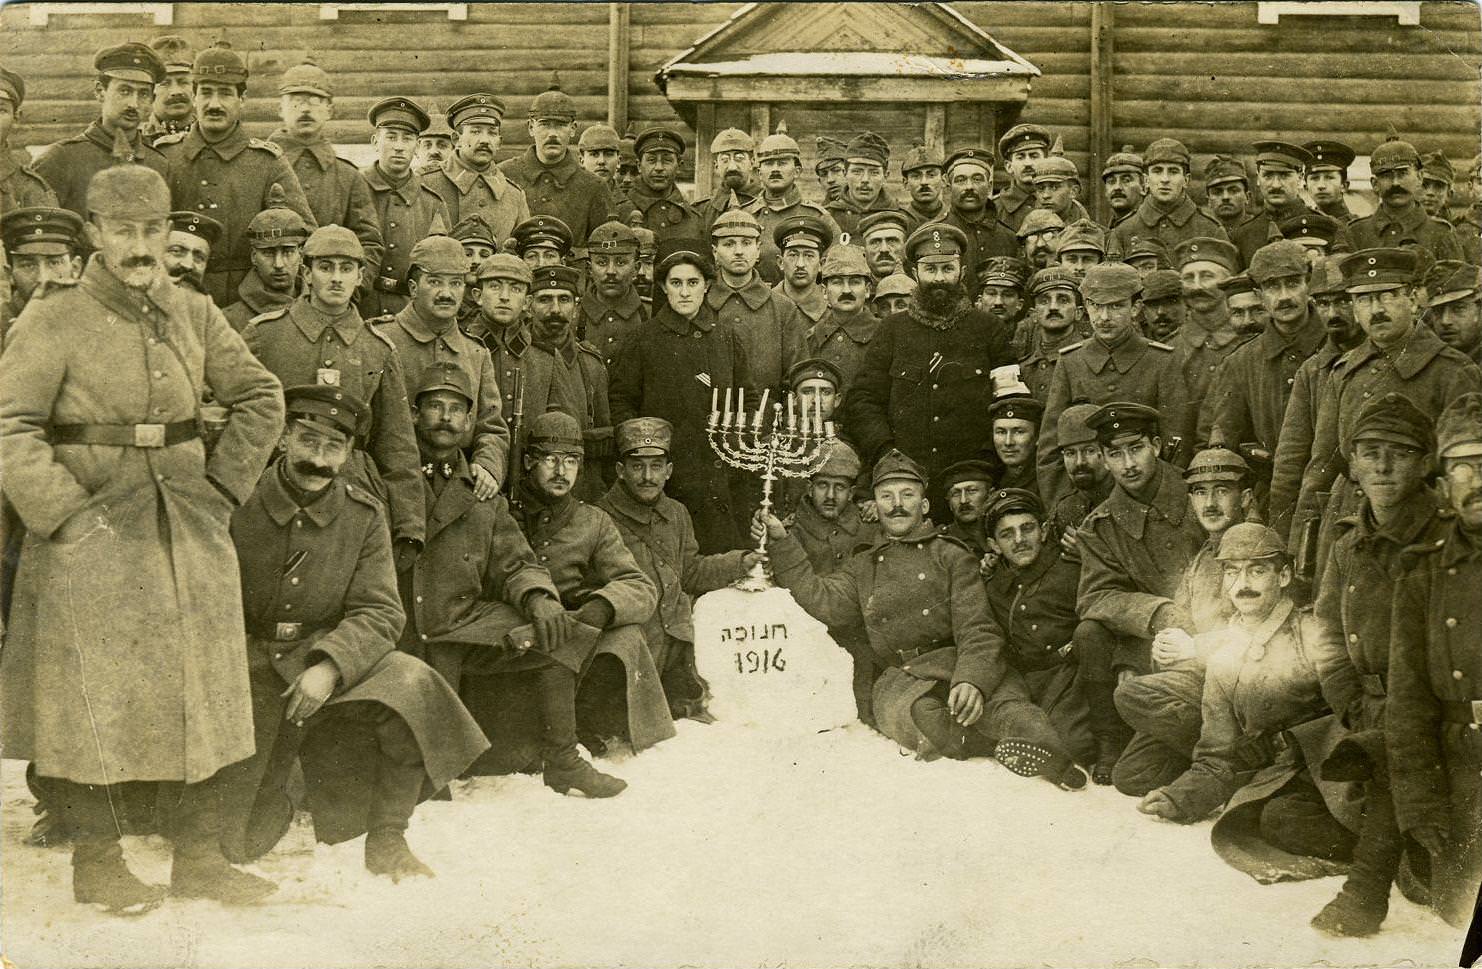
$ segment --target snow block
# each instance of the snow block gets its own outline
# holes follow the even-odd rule
[[[696,665],[712,691],[709,711],[721,722],[744,724],[777,733],[809,734],[849,724],[857,719],[852,689],[852,658],[829,635],[826,627],[803,610],[787,590],[776,588],[760,592],[748,592],[727,588],[704,594],[694,607]]]

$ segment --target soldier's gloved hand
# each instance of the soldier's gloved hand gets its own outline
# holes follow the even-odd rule
[[[552,652],[564,644],[569,628],[569,621],[567,613],[559,601],[547,595],[536,596],[529,608],[537,643],[543,652]]]
[[[421,551],[422,543],[415,539],[402,537],[393,540],[393,549],[395,568],[398,573],[410,570],[414,565]]]
[[[581,606],[572,614],[574,619],[594,628],[605,629],[612,623],[615,613],[612,606],[606,599],[599,597],[593,597]]]
[[[473,489],[476,499],[480,501],[486,501],[491,499],[499,493],[499,483],[492,473],[485,468],[477,464],[471,464],[471,470],[474,480],[474,485]]]
[[[317,711],[330,697],[339,681],[339,671],[331,660],[325,659],[305,669],[281,695],[288,700],[285,712],[285,720],[300,726]]]
[[[1180,820],[1181,814],[1176,805],[1163,789],[1156,789],[1143,797],[1138,806],[1138,810],[1142,813],[1172,821]]]
[[[1428,851],[1433,858],[1440,858],[1448,849],[1448,839],[1445,831],[1437,825],[1421,825],[1414,828],[1409,832],[1412,837]]]
[[[960,725],[966,727],[972,725],[983,715],[984,704],[982,693],[974,684],[963,682],[952,687],[948,699],[949,710]]]

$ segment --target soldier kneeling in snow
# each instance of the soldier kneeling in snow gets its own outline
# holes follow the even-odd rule
[[[988,604],[976,557],[959,542],[940,533],[927,521],[926,474],[909,458],[893,449],[875,466],[872,482],[884,538],[854,555],[833,575],[818,577],[799,541],[770,513],[761,521],[772,543],[772,561],[778,582],[790,590],[803,608],[828,625],[862,624],[881,672],[872,689],[877,729],[926,758],[992,755],[1016,774],[1041,776],[1069,790],[1084,787],[1086,776],[1075,766],[1046,714],[1030,700],[1021,674],[1006,664],[990,625]]]
[[[333,385],[306,385],[285,390],[287,416],[283,457],[267,469],[250,499],[233,514],[231,532],[240,564],[256,747],[253,756],[222,771],[223,851],[233,862],[250,860],[270,851],[288,829],[294,810],[284,788],[295,755],[302,763],[317,837],[324,842],[338,843],[365,833],[365,867],[393,879],[433,874],[408,848],[404,830],[423,794],[441,789],[489,745],[446,681],[423,662],[394,648],[406,618],[399,600],[390,539],[380,502],[364,490],[339,479],[367,405]]]

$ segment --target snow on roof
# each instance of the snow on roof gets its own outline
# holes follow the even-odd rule
[[[664,68],[664,73],[673,76],[813,76],[818,75],[944,77],[966,77],[1015,75],[1028,76],[1040,74],[1039,69],[1021,60],[999,60],[877,52],[810,52],[773,52],[751,55],[740,59],[699,63],[673,62]]]

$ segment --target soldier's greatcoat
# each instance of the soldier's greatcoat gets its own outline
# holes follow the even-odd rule
[[[578,162],[576,149],[569,149],[557,163],[550,165],[538,159],[535,147],[531,146],[520,155],[500,163],[499,167],[506,177],[523,191],[531,215],[550,215],[562,221],[571,230],[575,249],[584,249],[592,231],[612,217],[613,208],[607,183],[602,179],[585,171]]]
[[[80,133],[49,146],[35,161],[34,171],[56,195],[58,205],[74,212],[85,220],[88,216],[86,200],[87,187],[93,176],[104,169],[131,161],[149,167],[163,176],[169,176],[169,166],[164,155],[146,142],[137,130],[127,141],[129,158],[120,158],[114,153],[115,138],[102,127],[101,120],[94,120]],[[175,199],[176,208],[184,207]]]
[[[359,308],[367,318],[398,312],[408,303],[407,277],[411,250],[418,241],[432,234],[445,234],[451,230],[452,225],[446,204],[418,173],[410,173],[398,183],[394,183],[376,163],[360,170],[369,188],[385,247],[379,270],[371,279],[371,290]]]
[[[146,292],[128,288],[95,256],[78,284],[39,291],[21,314],[9,336],[0,375],[0,462],[5,469],[5,494],[28,528],[0,671],[0,740],[8,757],[33,760],[41,774],[92,785],[141,780],[201,781],[253,752],[250,697],[236,555],[227,529],[234,502],[248,499],[283,425],[281,388],[207,298],[176,286],[162,274]],[[199,437],[157,448],[50,443],[51,426],[195,422],[206,391],[229,410],[225,431],[208,457]]]

